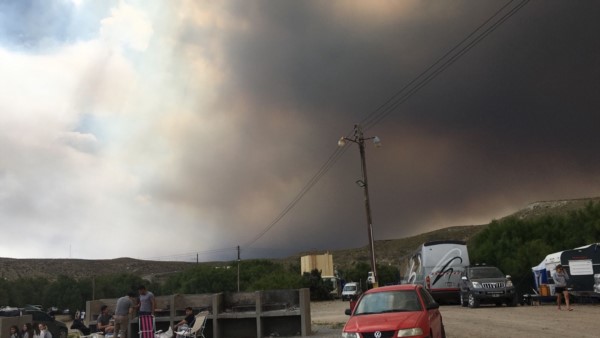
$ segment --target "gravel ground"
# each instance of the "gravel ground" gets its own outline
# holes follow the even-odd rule
[[[514,308],[489,306],[473,309],[457,306],[441,306],[440,310],[442,314],[446,332],[448,338],[463,338],[484,337],[489,338],[520,337],[536,337],[553,338],[576,337],[585,338],[590,337],[600,337],[598,322],[600,318],[600,304],[574,304],[574,311],[558,310],[555,305],[547,304],[539,306],[519,306]],[[312,337],[329,338],[340,338],[343,327],[349,317],[343,313],[349,306],[349,302],[336,301],[311,302]]]
[[[573,304],[574,311],[559,311],[555,305],[549,304],[538,306],[519,306],[515,308],[487,306],[475,309],[466,308],[459,306],[444,306],[440,307],[448,338],[497,337],[536,337],[553,338],[576,337],[600,337],[598,322],[600,318],[600,304]],[[313,336],[325,338],[340,338],[343,326],[348,318],[344,313],[345,308],[349,308],[348,302],[337,301],[311,302],[311,315]]]

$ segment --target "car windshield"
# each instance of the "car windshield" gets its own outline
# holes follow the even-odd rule
[[[404,291],[393,291],[377,292],[365,294],[357,305],[354,315],[359,315],[390,312],[421,311],[422,308],[415,290],[406,290]]]
[[[357,287],[354,285],[347,285],[344,287],[344,291],[356,291]]]
[[[484,268],[474,268],[470,270],[470,278],[478,279],[479,278],[503,278],[504,276],[500,270],[498,268],[494,267],[486,267]]]

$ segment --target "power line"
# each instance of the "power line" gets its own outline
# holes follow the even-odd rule
[[[302,189],[298,195],[292,200],[276,218],[264,229],[251,241],[247,243],[244,247],[248,247],[252,245],[268,232],[271,229],[298,203],[301,199],[329,170],[337,161],[340,157],[346,150],[346,148],[341,148],[337,147],[333,152],[325,163],[321,167],[317,172]]]
[[[363,120],[364,128],[366,130],[371,128],[393,112],[398,106],[406,101],[450,66],[490,34],[527,4],[530,0],[524,0],[504,14],[496,21],[473,39],[456,53],[452,54],[457,48],[468,40],[485,26],[494,18],[504,11],[508,5],[515,0],[510,0],[470,34],[440,58],[431,66],[421,73],[392,97]],[[431,72],[430,71],[444,59],[446,59],[441,65]],[[408,89],[404,95],[400,96],[400,94]],[[424,75],[430,72],[427,76]]]
[[[396,109],[400,105],[405,102],[416,93],[443,72],[450,66],[515,14],[527,4],[530,0],[523,0],[518,4],[509,10],[497,20],[484,30],[479,32],[485,27],[495,18],[507,9],[507,7],[516,0],[509,0],[467,36],[423,71],[415,78],[398,91],[382,104],[364,118],[360,124],[363,125],[363,130],[367,130],[379,123]],[[341,148],[337,147],[317,172],[275,219],[268,224],[258,235],[244,245],[245,249],[249,248],[261,238],[277,224],[286,214],[292,210],[295,206],[318,181],[324,176],[346,151],[347,147]],[[232,250],[237,248],[227,248],[208,251],[206,252],[219,252]],[[459,47],[470,40],[472,40],[462,47]]]
[[[467,40],[468,40],[502,12],[515,0],[510,0],[480,25],[464,39],[414,79],[362,121],[366,124],[363,129],[365,130],[375,125],[392,112],[398,106],[403,103],[446,69],[467,52],[481,41],[529,2],[529,0],[524,0],[516,6],[494,23],[482,33],[464,47],[457,53],[453,55],[440,66],[434,70],[432,74],[427,75],[422,81],[418,79],[422,77],[448,56]],[[252,245],[261,238],[279,222],[321,178],[337,161],[347,148],[337,148],[324,164],[301,191],[271,223],[256,236],[253,240],[246,244],[247,247]],[[416,86],[409,89],[408,93],[394,101],[394,99],[416,82]],[[385,105],[391,105],[387,108],[383,109]],[[378,113],[380,109],[384,110]],[[368,120],[372,118],[372,122]]]
[[[162,260],[173,259],[192,256],[196,257],[196,255],[203,254],[201,255],[215,254],[219,253],[228,252],[236,249],[236,247],[230,247],[228,248],[223,248],[207,250],[189,252],[170,255],[161,256],[157,256],[144,258],[146,260]]]

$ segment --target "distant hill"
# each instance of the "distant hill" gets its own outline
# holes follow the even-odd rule
[[[19,278],[34,277],[41,277],[52,280],[56,279],[57,276],[64,275],[77,279],[119,273],[130,273],[148,279],[161,275],[183,271],[194,266],[197,263],[181,262],[149,261],[126,258],[122,258],[107,260],[61,259],[24,259],[0,258],[0,278],[4,278],[8,280],[14,280]]]
[[[591,202],[596,203],[600,202],[600,197],[595,197],[593,198],[587,198],[563,200],[547,201],[541,201],[532,203],[511,215],[520,219],[548,216],[560,216],[584,207]]]
[[[129,273],[141,276],[146,279],[152,279],[193,268],[197,263],[137,260],[129,258],[121,258],[109,260],[57,259],[16,259],[0,257],[0,278],[11,280],[26,277],[41,277],[53,280],[59,275],[66,275],[77,279],[117,273]],[[378,264],[383,264],[399,266],[401,259],[412,252],[421,244],[427,241],[452,239],[467,241],[487,225],[473,225],[471,226],[458,226],[441,229],[414,236],[401,239],[375,240],[375,247],[376,257]],[[531,218],[536,217],[565,215],[569,212],[585,207],[589,202],[600,202],[600,197],[592,198],[535,202],[506,217]],[[368,246],[338,250],[305,252],[282,259],[274,260],[288,264],[299,264],[301,255],[329,252],[333,255],[334,265],[341,269],[345,269],[351,267],[358,262],[370,262]],[[215,264],[214,263],[199,263],[201,264]]]

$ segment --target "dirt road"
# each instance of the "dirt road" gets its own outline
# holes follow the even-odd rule
[[[600,305],[574,304],[574,311],[558,311],[555,305],[546,304],[541,306],[519,306],[515,308],[487,306],[475,309],[464,308],[460,306],[440,306],[448,338],[499,337],[543,337],[547,338],[582,337],[600,337]],[[313,336],[324,338],[339,338],[344,324],[348,317],[344,313],[345,308],[349,307],[348,302],[336,301],[311,303],[311,312]]]

